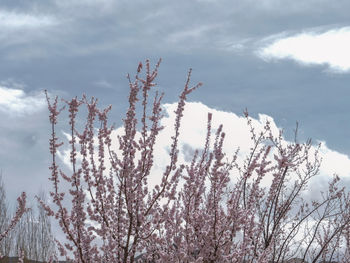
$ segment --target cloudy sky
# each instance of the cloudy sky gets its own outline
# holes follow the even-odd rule
[[[296,1],[260,0],[258,5],[254,0],[179,0],[175,1],[153,0],[142,1],[138,0],[1,0],[0,8],[0,167],[10,200],[24,190],[33,195],[40,189],[48,190],[49,160],[48,141],[50,130],[43,90],[47,89],[51,95],[58,95],[66,99],[84,94],[98,97],[102,106],[113,104],[111,119],[119,125],[126,108],[126,100],[128,93],[127,73],[135,74],[138,62],[150,58],[153,64],[161,57],[163,61],[159,70],[158,89],[166,93],[164,103],[174,103],[183,86],[189,67],[193,68],[192,83],[200,81],[205,84],[191,96],[190,100],[198,103],[190,105],[192,120],[206,120],[204,111],[211,111],[217,123],[224,123],[229,131],[227,136],[238,136],[245,125],[240,118],[245,107],[257,121],[269,115],[277,127],[284,128],[287,140],[291,136],[297,120],[300,126],[299,139],[304,140],[310,137],[316,142],[324,142],[323,152],[328,156],[328,162],[323,169],[324,173],[338,172],[345,178],[350,177],[350,102],[350,36],[349,1],[314,0]],[[189,121],[187,125],[191,138],[202,133],[197,122]],[[197,145],[190,139],[187,143],[193,148]]]

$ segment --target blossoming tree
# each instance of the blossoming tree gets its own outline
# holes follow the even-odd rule
[[[108,113],[111,107],[101,110],[97,108],[97,99],[77,98],[65,102],[69,112],[70,140],[70,171],[61,168],[57,154],[62,144],[56,134],[57,118],[63,109],[59,109],[57,96],[53,102],[47,96],[52,134],[50,141],[50,151],[52,156],[51,173],[53,206],[43,204],[48,214],[55,217],[66,237],[64,243],[57,241],[61,255],[76,262],[194,262],[282,262],[297,257],[313,262],[336,259],[340,262],[350,262],[350,196],[339,184],[339,179],[336,175],[320,199],[308,202],[303,195],[311,178],[317,175],[320,165],[320,156],[310,140],[304,143],[284,141],[282,134],[274,134],[268,121],[262,131],[255,131],[250,118],[246,112],[247,124],[250,128],[253,147],[242,163],[238,161],[239,155],[238,149],[231,157],[222,152],[225,136],[224,127],[218,127],[213,135],[211,121],[214,117],[209,112],[207,122],[207,134],[202,147],[195,152],[190,163],[180,163],[178,146],[181,122],[187,96],[202,84],[190,87],[190,71],[177,105],[173,136],[169,142],[169,164],[165,167],[158,184],[153,187],[149,185],[152,169],[155,164],[154,148],[160,131],[162,114],[161,102],[163,95],[156,94],[151,104],[148,98],[158,72],[159,62],[152,71],[147,60],[145,76],[141,76],[143,66],[140,62],[134,81],[128,76],[130,86],[129,105],[123,122],[124,134],[118,137],[118,146],[112,143],[112,134],[114,127],[108,125]],[[82,105],[87,107],[88,114],[83,129],[78,129],[77,115]],[[69,185],[69,191],[62,190],[64,184]],[[261,183],[265,180],[270,182],[267,187]]]

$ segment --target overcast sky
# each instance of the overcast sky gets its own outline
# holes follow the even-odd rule
[[[338,172],[345,178],[350,177],[350,162],[348,156],[350,152],[350,34],[349,1],[313,0],[296,1],[260,0],[179,0],[175,1],[153,0],[142,1],[138,0],[1,0],[0,8],[0,164],[9,198],[13,199],[23,190],[33,195],[41,188],[48,191],[49,159],[48,139],[50,132],[47,109],[43,92],[46,88],[51,95],[58,95],[66,99],[84,94],[98,97],[102,106],[113,104],[111,119],[118,124],[126,111],[126,100],[128,93],[127,73],[134,74],[139,62],[149,58],[153,64],[161,57],[163,61],[159,70],[158,89],[165,92],[165,103],[174,103],[183,86],[189,67],[193,68],[192,83],[200,81],[205,84],[190,96],[190,100],[200,103],[190,105],[192,112],[201,116],[203,109],[213,112],[217,122],[226,122],[232,131],[229,135],[235,137],[235,124],[240,131],[239,117],[245,108],[258,120],[261,113],[270,116],[278,127],[285,129],[287,138],[292,134],[296,121],[300,124],[299,137],[303,140],[310,137],[316,142],[324,142],[323,152],[329,154],[329,162],[323,171],[329,173]],[[228,117],[237,118],[237,122],[227,122]]]

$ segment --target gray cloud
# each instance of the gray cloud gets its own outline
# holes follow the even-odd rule
[[[287,135],[291,135],[297,119],[301,124],[300,139],[311,137],[326,141],[329,148],[350,154],[350,142],[347,138],[350,129],[349,104],[349,75],[339,75],[325,74],[320,67],[300,67],[293,62],[282,60],[267,64],[253,53],[267,37],[285,32],[296,34],[310,28],[330,28],[348,26],[350,22],[348,14],[350,2],[344,0],[338,1],[336,6],[331,0],[285,1],[269,0],[258,2],[250,0],[240,1],[219,0],[175,1],[153,0],[149,1],[73,0],[41,1],[3,0],[0,14],[7,14],[7,20],[0,28],[0,84],[4,87],[23,90],[27,108],[33,107],[34,102],[41,90],[46,89],[67,98],[85,93],[99,98],[102,105],[114,104],[111,119],[119,125],[127,104],[128,83],[125,76],[128,71],[133,75],[139,61],[149,57],[153,64],[159,57],[163,58],[158,81],[160,90],[166,93],[165,102],[172,102],[176,100],[185,80],[188,68],[194,68],[192,82],[202,81],[205,85],[189,98],[201,102],[212,108],[239,113],[247,107],[254,117],[263,112],[273,117],[277,124],[284,127]],[[48,172],[48,137],[50,133],[47,118],[47,112],[44,106],[37,111],[28,111],[28,116],[13,115],[0,111],[0,133],[2,149],[0,153],[0,165],[3,169],[5,182],[14,192],[23,188],[35,193],[36,184],[45,184]],[[11,86],[11,78],[23,86]],[[7,108],[15,106],[12,102]]]

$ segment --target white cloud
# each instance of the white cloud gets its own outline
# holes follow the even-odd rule
[[[58,22],[55,18],[51,16],[37,15],[28,14],[4,11],[0,11],[0,17],[1,25],[2,29],[7,28],[11,29],[26,28],[36,28],[40,27],[51,26],[57,24]]]
[[[223,130],[226,135],[223,149],[229,159],[239,146],[241,158],[245,158],[253,145],[251,138],[250,129],[247,124],[247,119],[232,112],[226,112],[210,108],[199,102],[186,103],[184,115],[181,126],[181,134],[179,142],[180,150],[180,161],[186,159],[184,155],[185,146],[195,149],[202,149],[206,135],[207,115],[209,111],[213,114],[212,121],[212,125],[213,133],[218,128],[220,124],[223,124]],[[334,174],[338,174],[342,178],[350,178],[350,158],[346,155],[328,148],[325,142],[321,142],[320,155],[322,161],[319,178],[322,177],[326,181],[330,180]],[[165,149],[169,148],[169,142],[170,138],[173,134],[173,125],[175,118],[175,111],[177,104],[165,104],[164,108],[168,116],[162,119],[162,124],[165,128],[159,136],[156,156],[162,159],[159,163],[165,164],[168,157]],[[279,128],[272,117],[264,114],[259,114],[257,119],[252,118],[252,124],[257,134],[264,129],[267,120],[269,121],[272,132],[276,137],[279,133]],[[312,147],[310,154],[312,156],[317,147]],[[289,143],[286,139],[284,143]],[[243,162],[243,159],[237,161]]]
[[[320,152],[322,157],[323,157],[322,168],[321,172],[324,174],[332,175],[333,173],[337,174],[341,177],[346,178],[350,178],[350,161],[349,156],[338,152],[328,148],[326,144],[327,143],[323,141],[321,144]]]
[[[306,65],[327,65],[330,69],[332,71],[341,73],[350,71],[350,55],[349,51],[350,41],[350,27],[343,27],[320,33],[312,31],[306,32],[292,36],[286,37],[280,37],[274,38],[273,42],[262,48],[257,52],[259,56],[268,61],[275,59],[291,59]]]
[[[223,123],[223,130],[226,135],[223,149],[229,160],[230,160],[238,146],[240,148],[240,152],[238,161],[241,165],[253,145],[250,132],[245,117],[236,115],[235,113],[221,111],[210,108],[199,102],[192,102],[186,104],[183,118],[181,124],[179,142],[178,146],[180,151],[178,159],[179,163],[190,163],[192,156],[188,156],[196,149],[201,150],[204,144],[207,130],[207,115],[209,111],[213,114],[212,121],[212,138],[211,145],[213,145],[216,129]],[[174,130],[175,110],[178,104],[174,103],[172,104],[164,104],[163,109],[167,115],[161,120],[161,125],[165,127],[159,134],[154,149],[155,160],[149,183],[151,187],[160,182],[161,176],[167,164],[169,164],[169,155],[171,138],[174,134]],[[319,186],[326,191],[327,183],[332,177],[334,173],[338,174],[341,178],[350,178],[350,157],[330,149],[323,142],[320,151],[320,156],[323,160],[321,167],[320,174],[310,184],[310,191],[319,193]],[[275,136],[279,135],[279,130],[272,117],[262,114],[256,119],[252,119],[252,124],[257,134],[264,129],[267,119],[270,123],[270,127]],[[122,136],[125,130],[121,127],[113,132],[112,137],[112,144],[115,149],[119,149],[117,135]],[[60,157],[63,162],[69,166],[69,152],[62,149]],[[268,186],[271,178],[265,178],[261,184]],[[312,147],[310,154],[311,159],[317,147]],[[122,157],[121,152],[117,150],[117,154]],[[136,137],[140,136],[139,132]],[[285,143],[289,143],[286,139]],[[231,175],[235,176],[235,172]]]
[[[22,115],[31,114],[38,111],[42,109],[46,106],[46,102],[43,94],[39,94],[29,95],[25,93],[22,89],[16,89],[8,88],[0,85],[0,111],[10,114],[18,115]]]

